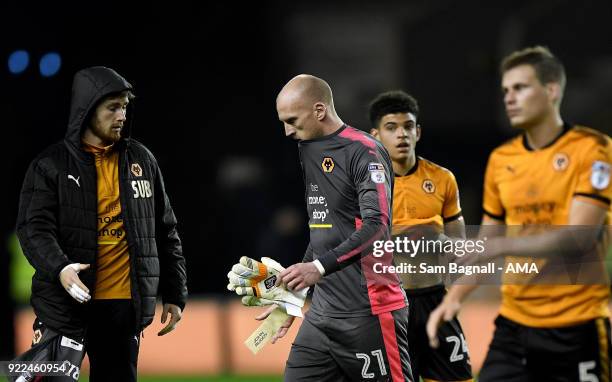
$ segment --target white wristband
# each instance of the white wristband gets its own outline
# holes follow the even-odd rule
[[[321,275],[325,275],[325,270],[324,268],[318,259],[316,260],[314,260],[313,263],[320,273]]]

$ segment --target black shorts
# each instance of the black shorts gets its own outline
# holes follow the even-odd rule
[[[80,373],[80,368],[85,352],[83,338],[70,338],[62,335],[47,327],[36,318],[33,325],[33,336],[32,347],[27,351],[15,359],[15,361],[26,361],[37,362],[48,361],[61,362],[65,363],[64,372],[65,375],[61,376],[46,377],[40,378],[26,372],[19,376],[13,377],[8,377],[9,381],[42,381],[67,382],[78,381]]]
[[[414,379],[418,381],[421,376],[424,380],[443,381],[468,381],[472,379],[471,365],[466,341],[459,321],[455,318],[451,321],[443,323],[438,330],[438,338],[440,346],[436,349],[430,347],[426,331],[426,324],[430,314],[442,301],[446,291],[443,285],[405,291],[409,302],[409,316],[408,335],[409,351]]]
[[[321,316],[309,310],[292,345],[285,371],[284,380],[292,382],[309,381],[325,382],[358,381],[391,381],[396,382],[413,381],[409,361],[407,338],[407,307],[395,311],[373,316],[336,318]]]
[[[559,328],[535,328],[521,325],[499,315],[495,321],[496,328],[482,369],[479,376],[479,382],[529,382],[536,381],[559,382],[596,382],[610,381],[610,324],[608,318],[600,318],[575,326]]]

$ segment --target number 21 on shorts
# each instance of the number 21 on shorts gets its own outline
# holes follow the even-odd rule
[[[371,360],[370,356],[365,353],[356,353],[356,357],[364,362],[362,369],[361,376],[366,379],[371,379],[375,377],[375,373],[368,372],[370,366]],[[384,358],[381,350],[378,349],[371,352],[372,355],[377,359],[380,372],[380,375],[383,376],[387,375],[386,366],[385,368]]]

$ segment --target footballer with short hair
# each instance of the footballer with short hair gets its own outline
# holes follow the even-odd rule
[[[406,300],[398,277],[391,273],[380,275],[374,273],[374,263],[392,265],[392,252],[379,257],[373,256],[373,241],[390,239],[393,179],[391,162],[384,147],[369,135],[344,123],[335,111],[331,88],[323,79],[310,75],[298,75],[289,81],[278,94],[276,102],[278,117],[283,124],[286,136],[297,141],[304,180],[306,205],[309,216],[310,241],[302,262],[290,266],[280,273],[280,279],[290,289],[299,290],[316,284],[311,305],[292,345],[285,369],[284,381],[345,381],[372,380],[413,381],[409,361],[407,335],[407,315]],[[273,337],[273,341],[285,335],[293,320],[291,316]],[[264,314],[270,314],[276,307],[272,307]]]
[[[564,66],[546,47],[536,46],[513,52],[501,62],[501,86],[506,113],[512,126],[521,130],[521,134],[496,148],[490,155],[485,174],[482,224],[530,227],[552,226],[557,228],[544,233],[522,237],[518,240],[510,238],[488,238],[487,257],[520,258],[524,261],[547,260],[542,256],[561,255],[558,250],[575,244],[575,226],[591,227],[590,231],[581,236],[578,245],[595,249],[600,259],[605,257],[607,232],[604,228],[610,221],[612,142],[609,136],[589,128],[568,123],[561,118],[560,109],[566,81]],[[610,381],[610,362],[609,283],[594,282],[589,284],[541,285],[501,285],[502,300],[493,338],[478,381]],[[477,285],[454,285],[449,291],[443,302],[430,316],[428,331],[432,345],[436,346],[435,329],[444,318],[454,316],[459,310],[463,300]]]
[[[379,94],[369,105],[369,114],[371,125],[371,134],[381,142],[389,152],[395,176],[393,204],[393,235],[409,235],[426,227],[426,231],[442,232],[448,237],[465,238],[465,226],[460,206],[457,182],[452,172],[428,160],[416,155],[416,146],[421,136],[421,127],[418,122],[419,107],[416,99],[403,91],[390,91]],[[437,350],[429,347],[425,326],[430,313],[442,300],[447,291],[440,274],[423,273],[400,274],[409,302],[408,327],[409,352],[415,382],[421,377],[428,381],[472,381],[470,362],[464,335],[459,321],[455,318],[441,327],[438,336],[442,344]],[[419,263],[424,260],[418,255],[411,259],[410,255],[395,253],[395,263]]]

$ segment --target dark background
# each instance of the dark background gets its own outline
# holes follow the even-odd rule
[[[93,4],[63,2],[53,5],[6,3],[0,6],[0,109],[3,210],[0,219],[2,241],[0,248],[1,301],[8,301],[8,257],[5,240],[13,230],[21,182],[30,160],[47,145],[62,138],[67,124],[72,75],[86,66],[103,65],[114,68],[135,86],[137,96],[133,136],[147,145],[158,158],[179,224],[188,266],[190,294],[224,293],[227,269],[242,255],[276,257],[285,265],[300,260],[307,240],[303,187],[295,143],[285,139],[275,111],[275,96],[285,82],[298,73],[310,73],[326,79],[334,91],[337,111],[345,122],[367,130],[366,106],[378,92],[397,88],[407,90],[421,102],[423,135],[416,152],[452,170],[458,178],[467,224],[479,223],[483,171],[489,151],[513,134],[504,117],[499,88],[498,63],[509,52],[528,45],[545,44],[564,61],[569,79],[562,111],[566,120],[584,124],[609,133],[612,120],[612,1],[594,1],[581,4],[570,1],[421,1],[332,2],[226,2],[214,5],[173,2],[128,4],[108,2]],[[62,67],[57,75],[45,79],[38,73],[38,59],[49,50],[62,54]],[[30,67],[18,76],[9,73],[6,63],[10,53],[21,48],[30,52]],[[12,303],[2,304],[0,315],[0,358],[6,358]]]

